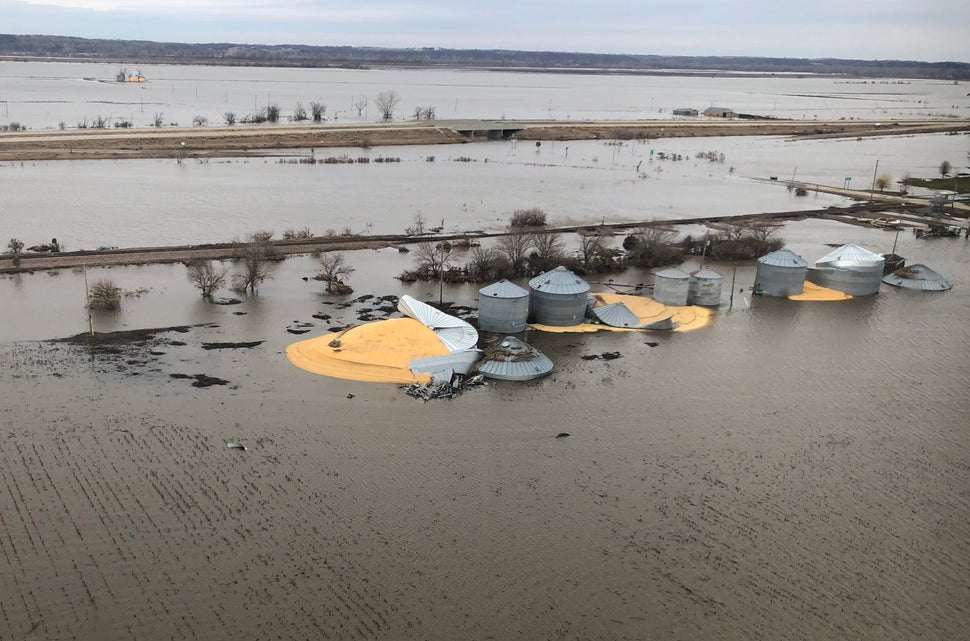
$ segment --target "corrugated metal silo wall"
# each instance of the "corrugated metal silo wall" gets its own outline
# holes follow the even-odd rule
[[[721,301],[721,296],[723,279],[703,279],[691,278],[689,283],[687,303],[689,304],[705,306],[719,306]]]
[[[556,326],[569,326],[581,324],[585,318],[587,293],[569,294],[550,294],[537,291],[532,292],[532,316],[535,323]]]
[[[511,298],[490,298],[486,296],[482,296],[479,301],[479,313],[478,324],[480,330],[498,333],[516,333],[524,330],[528,319],[529,311],[529,297]]]
[[[655,278],[654,293],[653,297],[655,301],[659,302],[665,305],[679,306],[683,306],[687,304],[689,289],[689,280],[685,278],[679,279],[673,279],[667,278],[657,275]]]
[[[807,280],[818,285],[832,289],[854,296],[865,296],[877,293],[880,289],[882,274],[882,269],[880,265],[872,267],[858,267],[850,269],[828,268],[809,269],[807,273]]]
[[[801,294],[804,290],[804,282],[806,277],[807,267],[781,267],[758,263],[755,282],[755,290],[760,291],[763,295],[784,297]]]

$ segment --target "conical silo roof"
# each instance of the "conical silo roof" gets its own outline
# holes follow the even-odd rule
[[[529,281],[529,285],[533,290],[548,294],[579,294],[588,292],[590,288],[586,282],[562,265],[554,269],[539,275]]]
[[[808,263],[797,254],[790,250],[786,249],[780,249],[759,258],[758,262],[765,265],[778,267],[797,268],[807,268]]]
[[[642,322],[622,301],[613,303],[592,308],[592,312],[603,324],[614,327],[619,327],[636,328],[641,326]]]
[[[529,292],[515,284],[504,279],[479,290],[480,296],[489,298],[512,299],[524,298],[528,296]]]
[[[866,267],[879,266],[883,264],[885,260],[881,255],[871,252],[857,245],[851,244],[846,244],[836,249],[817,260],[816,265],[819,267],[840,267],[847,268],[864,266]]]
[[[719,273],[713,270],[707,268],[691,272],[690,276],[697,279],[708,280],[723,280],[723,276]]]
[[[486,377],[499,380],[524,381],[540,378],[552,372],[554,365],[550,359],[533,347],[514,337],[508,336],[497,345],[487,350],[485,358],[478,366],[479,372]]]
[[[687,280],[690,276],[685,272],[677,268],[667,268],[655,273],[655,277],[679,280]]]
[[[882,278],[882,282],[899,287],[928,291],[946,291],[952,288],[950,283],[935,271],[922,264],[915,264],[898,270]]]
[[[458,318],[445,313],[408,295],[404,295],[399,299],[398,308],[401,313],[421,323],[433,331],[451,353],[473,348],[478,342],[478,332],[467,322]]]

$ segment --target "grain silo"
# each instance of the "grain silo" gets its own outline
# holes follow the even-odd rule
[[[782,249],[770,253],[758,259],[758,262],[754,287],[755,293],[771,296],[786,297],[803,293],[808,264],[798,255],[787,249]]]
[[[499,333],[516,333],[524,330],[528,319],[529,307],[529,292],[513,283],[503,280],[483,288],[479,290],[479,308],[478,325],[480,330]]]
[[[689,282],[687,303],[692,305],[711,306],[715,307],[720,306],[723,278],[718,272],[708,269],[702,269],[691,273]]]
[[[688,298],[690,275],[675,267],[658,271],[655,276],[653,299],[665,305],[676,306],[683,306],[687,304]]]
[[[571,326],[580,324],[584,321],[587,303],[587,294],[590,288],[586,282],[562,266],[543,273],[528,282],[532,292],[532,316],[535,323],[555,326]]]
[[[885,260],[883,256],[874,253],[853,244],[845,244],[816,261],[816,267],[807,271],[807,279],[812,283],[854,296],[863,296],[877,293],[881,285]]]

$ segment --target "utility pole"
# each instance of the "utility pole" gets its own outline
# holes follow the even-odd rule
[[[732,280],[731,291],[729,302],[729,309],[733,309],[733,302],[735,286],[736,277],[736,273],[737,263],[735,262],[733,266]]]
[[[879,161],[877,160],[875,164],[875,167],[873,175],[873,179],[871,184],[870,193],[870,202],[873,202],[874,195],[874,188],[876,179],[876,175],[878,171],[878,167]]]
[[[86,270],[86,265],[82,264],[82,270],[84,278],[85,292],[85,306],[88,313],[89,331],[92,336],[94,335],[93,324],[93,320],[91,312],[88,282]]]

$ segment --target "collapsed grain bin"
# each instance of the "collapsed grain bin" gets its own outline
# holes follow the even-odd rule
[[[543,273],[528,282],[532,292],[532,318],[535,323],[552,326],[570,326],[580,324],[584,321],[587,303],[587,294],[590,288],[586,282],[564,267],[561,266]]]
[[[788,249],[782,249],[770,253],[758,259],[756,275],[754,287],[755,293],[770,296],[786,297],[803,293],[808,264],[800,256]]]
[[[683,306],[687,304],[688,298],[690,275],[677,268],[669,268],[656,272],[655,277],[653,299],[665,305],[676,306]]]
[[[951,284],[938,273],[922,264],[915,264],[897,270],[893,273],[883,277],[882,282],[898,287],[926,291],[946,291],[951,289]]]
[[[528,321],[529,307],[529,292],[513,283],[503,280],[483,288],[479,290],[479,303],[478,326],[480,330],[499,333],[516,333],[524,330]]]
[[[881,285],[885,261],[884,257],[853,244],[846,244],[834,250],[817,261],[815,268],[808,268],[806,276],[807,280],[818,285],[854,296],[864,296],[877,293]]]
[[[718,272],[708,269],[702,269],[691,273],[689,282],[687,303],[693,305],[711,306],[715,307],[720,305],[723,282],[723,278]]]
[[[505,338],[499,343],[486,349],[484,360],[479,363],[478,368],[479,373],[488,378],[499,380],[524,381],[535,379],[553,372],[554,366],[551,360],[533,347],[514,337],[510,336]]]

